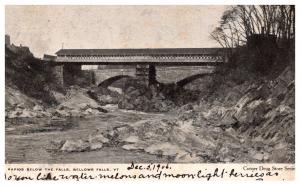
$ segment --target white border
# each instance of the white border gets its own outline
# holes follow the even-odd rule
[[[68,5],[66,4],[75,5],[85,5],[89,4],[94,5],[150,5],[228,5],[241,4],[245,5],[262,4],[295,4],[296,0],[271,0],[273,1],[267,0],[85,0],[84,2],[81,0],[2,0],[2,4],[7,5],[14,5],[12,4],[21,5],[33,5],[31,4],[38,5]]]

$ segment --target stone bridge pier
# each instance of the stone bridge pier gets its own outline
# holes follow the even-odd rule
[[[52,75],[56,82],[61,85],[63,86],[64,85],[64,81],[63,72],[64,67],[63,65],[60,65],[56,66],[52,66],[51,69]]]

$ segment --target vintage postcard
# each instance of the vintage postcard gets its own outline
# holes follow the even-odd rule
[[[45,181],[72,180],[76,181],[105,180],[201,180],[205,181],[226,180],[266,180],[289,181],[295,178],[295,5],[263,5],[139,5],[5,5],[5,181],[41,180]]]

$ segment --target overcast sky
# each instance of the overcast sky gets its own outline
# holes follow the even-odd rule
[[[64,48],[166,48],[207,47],[220,47],[217,43],[209,37],[210,32],[216,27],[221,16],[226,7],[224,6],[6,6],[6,15],[5,32],[11,36],[11,42],[17,45],[21,44],[28,46],[35,56],[40,57],[44,54],[53,54],[61,48],[64,42]]]

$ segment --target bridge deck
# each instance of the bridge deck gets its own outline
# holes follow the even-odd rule
[[[215,48],[176,48],[172,49],[62,49],[57,52],[57,57],[53,60],[55,64],[62,64],[95,65],[127,65],[150,64],[154,65],[177,66],[215,66],[224,63],[225,60],[224,51],[223,49]]]
[[[138,57],[132,58],[134,57],[95,57],[92,56],[88,57],[58,57],[54,62],[58,64],[76,64],[85,65],[83,64],[92,65],[133,65],[142,64],[165,65],[179,65],[186,66],[184,65],[200,66],[215,65],[213,66],[220,64],[224,62],[223,57],[219,56],[197,56],[193,57],[189,56],[185,57],[176,57],[172,56],[164,57],[150,57],[146,56]]]
[[[141,65],[147,65],[166,66],[218,66],[223,64],[223,62],[200,62],[202,63],[196,62],[187,62],[189,63],[183,62],[171,62],[173,61],[165,62],[146,62],[148,61],[140,62],[96,62],[92,61],[88,62],[79,62],[73,63],[75,62],[56,61],[52,61],[51,64],[55,66],[64,65],[122,65],[126,66]]]

